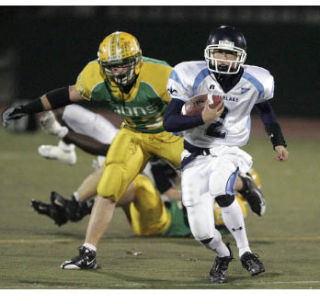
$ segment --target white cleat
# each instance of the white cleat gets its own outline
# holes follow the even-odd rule
[[[65,164],[72,165],[74,165],[77,161],[77,156],[75,150],[75,146],[74,144],[66,145],[65,143],[61,144],[62,142],[60,141],[58,146],[48,145],[43,145],[39,146],[38,151],[38,152],[41,156],[45,158],[50,159],[58,160]]]

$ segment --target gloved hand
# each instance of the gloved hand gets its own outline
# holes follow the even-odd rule
[[[26,115],[27,114],[24,110],[24,107],[22,106],[19,106],[15,107],[10,107],[3,112],[2,115],[2,125],[5,127],[7,127],[9,123],[10,120],[15,120],[20,118]]]

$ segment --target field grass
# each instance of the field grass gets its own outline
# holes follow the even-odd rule
[[[134,236],[121,210],[117,210],[110,229],[98,248],[98,262],[102,267],[96,271],[64,271],[59,268],[60,263],[76,255],[78,246],[82,244],[88,219],[60,227],[55,226],[52,221],[45,217],[37,215],[30,207],[31,197],[48,202],[50,191],[55,190],[68,197],[92,169],[91,164],[93,157],[78,150],[78,163],[72,167],[53,161],[44,160],[37,153],[38,144],[56,144],[55,138],[47,136],[40,131],[30,134],[10,134],[1,127],[0,132],[0,175],[1,179],[0,200],[0,289],[176,289],[320,289],[320,274],[319,189],[320,173],[319,168],[320,141],[303,138],[287,138],[289,144],[290,160],[285,163],[278,163],[273,159],[274,153],[266,137],[252,137],[251,142],[245,149],[254,156],[256,170],[260,173],[267,204],[267,213],[261,219],[249,211],[246,221],[248,234],[252,250],[258,254],[265,264],[266,272],[260,276],[253,278],[241,267],[234,241],[229,235],[225,239],[230,241],[236,258],[229,266],[229,283],[221,285],[213,285],[208,282],[208,272],[215,256],[191,238],[143,238]],[[128,253],[130,251],[139,251],[142,255],[135,256]]]

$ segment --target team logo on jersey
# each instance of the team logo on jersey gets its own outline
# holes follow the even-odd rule
[[[177,90],[176,90],[171,87],[167,89],[170,94],[173,95],[177,94]]]
[[[215,85],[213,84],[212,83],[209,87],[209,90],[214,90],[215,89]]]
[[[142,116],[151,115],[155,114],[159,110],[157,106],[150,105],[145,107],[132,107],[118,106],[118,105],[113,108],[113,110],[114,112],[122,116]]]
[[[241,93],[239,94],[244,94],[250,90],[250,88],[241,88]]]

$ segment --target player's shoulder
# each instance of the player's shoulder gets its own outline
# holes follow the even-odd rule
[[[169,67],[171,67],[166,61],[162,60],[149,57],[143,56],[142,59],[143,64],[145,64],[149,66],[156,65],[164,66]]]
[[[100,67],[98,60],[92,60],[84,67],[79,76],[81,77],[83,81],[89,82],[92,83],[96,83],[103,82],[104,80],[104,76]]]
[[[265,69],[265,68],[253,65],[244,65],[243,68],[244,68],[244,72],[243,77],[252,77],[260,81],[261,82],[273,80],[273,77],[269,70]]]
[[[264,99],[264,100],[273,98],[274,88],[274,79],[270,72],[266,69],[261,67],[249,65],[245,65],[244,68],[244,72],[242,78],[244,78],[248,81],[255,87],[256,87],[259,92],[259,99]]]
[[[76,87],[79,93],[86,99],[90,99],[91,95],[92,92],[97,85],[104,82],[105,77],[102,72],[102,71],[98,62],[98,60],[93,60],[88,63],[87,64],[80,73],[77,78],[76,85]]]
[[[169,77],[170,73],[171,73],[172,67],[169,65],[164,61],[152,58],[144,57],[143,56],[142,66],[140,74],[140,77],[142,81],[150,82],[158,81],[158,79],[162,79],[166,82]]]

